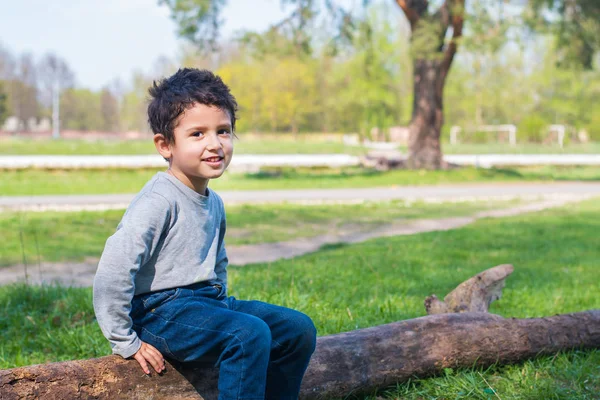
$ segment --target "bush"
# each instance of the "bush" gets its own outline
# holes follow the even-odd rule
[[[525,117],[522,119],[518,127],[517,140],[525,140],[529,142],[534,142],[539,143],[543,141],[546,135],[545,129],[548,124],[541,116],[533,114]]]
[[[587,131],[589,137],[589,141],[600,142],[600,114],[598,113],[593,114],[591,117],[590,123],[585,126],[585,130]]]

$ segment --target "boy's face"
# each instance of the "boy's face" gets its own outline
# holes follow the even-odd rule
[[[219,178],[224,172],[231,160],[233,152],[233,134],[231,124],[231,119],[228,113],[216,107],[196,103],[193,107],[186,109],[179,118],[174,129],[174,142],[167,144],[161,134],[155,135],[155,144],[160,154],[170,160],[169,172],[198,193],[205,194],[209,179]]]

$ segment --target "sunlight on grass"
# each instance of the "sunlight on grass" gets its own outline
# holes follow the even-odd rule
[[[408,170],[399,170],[384,172],[359,168],[343,168],[319,169],[297,168],[266,169],[259,173],[246,174],[240,173],[226,173],[220,178],[210,182],[210,187],[218,191],[301,189],[392,187],[408,185],[430,185],[464,183],[493,183],[534,181],[545,182],[571,180],[600,181],[600,169],[594,166],[574,167],[546,166],[548,167],[497,168],[487,169],[465,168],[444,171]],[[5,196],[32,195],[136,193],[157,171],[165,169],[115,169],[93,170],[3,170],[0,182],[0,193]]]
[[[458,230],[376,239],[356,245],[332,246],[319,252],[289,260],[230,268],[230,294],[240,298],[253,298],[299,309],[313,318],[321,335],[367,327],[424,315],[423,299],[433,293],[443,296],[463,281],[482,270],[501,263],[513,263],[516,271],[508,278],[502,299],[492,305],[491,312],[507,317],[536,317],[600,308],[598,292],[598,249],[597,234],[600,230],[600,204],[595,200],[562,208],[507,219],[486,219]],[[5,368],[27,364],[108,354],[109,350],[91,314],[91,290],[12,285],[0,288],[0,335],[0,367]],[[454,370],[448,369],[440,376],[429,379],[418,379],[389,388],[383,388],[379,395],[391,399],[494,399],[496,395],[503,399],[598,399],[600,377],[600,352],[593,350],[567,352],[551,357],[543,357],[510,366]]]
[[[0,139],[0,155],[140,155],[157,153],[150,134],[146,140],[102,140],[95,141],[60,139],[56,140],[35,140],[15,138],[5,139]],[[335,142],[304,140],[301,135],[298,140],[294,142],[288,134],[278,138],[272,135],[266,139],[260,139],[240,133],[235,141],[235,154],[350,154],[359,155],[365,152],[364,147],[346,146],[342,144],[341,137]]]
[[[500,201],[429,204],[419,203],[409,204],[402,201],[368,202],[361,204],[316,205],[310,206],[291,204],[267,205],[247,205],[231,206],[227,208],[228,231],[226,238],[227,245],[251,244],[282,241],[334,232],[338,229],[375,229],[382,224],[398,219],[433,218],[468,215],[479,211],[516,205],[518,201]],[[32,212],[0,213],[0,239],[4,245],[0,248],[0,267],[22,263],[24,257],[27,264],[34,265],[41,261],[80,261],[86,258],[99,258],[106,240],[116,229],[124,210],[112,210],[95,212]]]

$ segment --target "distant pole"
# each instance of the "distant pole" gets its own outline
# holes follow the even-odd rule
[[[54,82],[53,86],[52,101],[52,125],[53,129],[52,138],[56,139],[60,138],[60,132],[59,109],[59,98],[60,86],[58,78]]]

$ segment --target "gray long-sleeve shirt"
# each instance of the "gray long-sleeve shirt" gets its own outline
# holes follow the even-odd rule
[[[134,295],[166,289],[180,287],[203,281],[215,281],[226,287],[228,261],[223,240],[226,227],[224,207],[221,199],[215,192],[208,189],[206,197],[199,194],[174,177],[164,172],[158,172],[131,202],[114,234],[107,240],[94,281],[93,292],[94,309],[100,328],[111,344],[113,352],[126,358],[134,355],[142,344],[132,328],[132,321],[130,317],[131,302]]]

